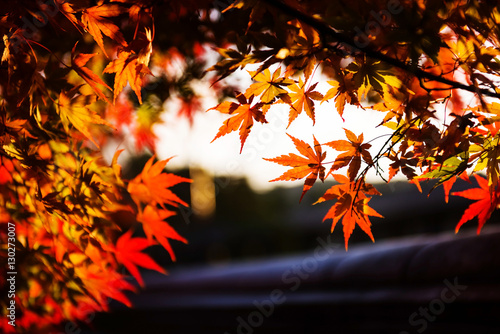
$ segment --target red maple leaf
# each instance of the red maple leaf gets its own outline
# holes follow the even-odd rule
[[[499,189],[493,190],[488,186],[488,180],[476,174],[474,174],[480,188],[474,188],[459,192],[453,192],[452,195],[459,196],[478,201],[473,203],[465,210],[463,215],[455,228],[455,232],[457,233],[461,226],[466,222],[477,216],[478,220],[478,226],[477,233],[479,234],[481,229],[483,226],[500,203],[500,194]]]
[[[148,269],[155,270],[164,274],[167,272],[162,268],[148,255],[142,252],[143,250],[152,244],[145,238],[136,237],[131,239],[132,234],[132,230],[130,230],[124,234],[117,240],[116,245],[112,250],[115,254],[117,260],[124,265],[141,286],[145,285],[137,267],[138,266]]]
[[[154,238],[168,251],[173,261],[177,260],[168,239],[174,239],[182,242],[187,243],[186,239],[182,237],[166,222],[164,220],[169,217],[175,215],[175,213],[171,211],[156,208],[148,204],[144,210],[137,215],[137,220],[143,224],[143,228],[149,242],[152,244]]]
[[[357,224],[374,242],[374,238],[371,231],[371,223],[368,216],[383,217],[368,205],[371,198],[365,195],[381,195],[371,184],[365,183],[363,179],[353,182],[343,175],[332,174],[335,180],[340,183],[331,187],[315,204],[330,200],[337,200],[337,202],[333,205],[325,216],[323,220],[332,219],[332,224],[331,231],[333,231],[337,223],[342,220],[343,229],[345,241],[345,248],[348,249],[348,241]]]

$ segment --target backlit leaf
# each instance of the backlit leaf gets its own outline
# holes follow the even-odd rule
[[[115,4],[103,4],[105,5],[96,6],[85,9],[82,14],[82,22],[84,27],[95,40],[106,56],[106,53],[103,40],[103,34],[109,37],[114,41],[122,46],[126,46],[127,44],[120,29],[108,18],[115,17],[125,12],[125,8]]]
[[[158,271],[165,274],[167,272],[162,268],[148,255],[143,252],[143,250],[151,245],[150,241],[144,238],[136,237],[132,238],[132,230],[130,230],[117,239],[116,246],[113,250],[118,261],[123,264],[132,275],[139,283],[142,286],[144,286],[144,282],[137,267],[139,266],[144,268]]]
[[[138,203],[168,205],[176,206],[181,205],[187,206],[189,205],[172,192],[169,188],[180,183],[189,182],[192,180],[169,173],[165,173],[164,169],[167,163],[171,158],[153,163],[155,157],[153,156],[148,161],[139,175],[129,182],[127,189],[136,203],[139,205]]]
[[[251,97],[252,95],[256,97],[262,95],[260,98],[263,103],[268,103],[276,98],[287,94],[287,91],[283,88],[294,83],[291,79],[280,77],[281,72],[281,68],[279,68],[273,73],[272,77],[269,69],[265,69],[264,71],[259,73],[255,72],[249,72],[253,78],[257,82],[252,84],[245,92],[244,94],[247,99]]]
[[[462,217],[455,228],[455,232],[458,232],[461,226],[468,221],[476,217],[478,220],[478,226],[477,233],[479,234],[483,226],[500,203],[500,194],[498,190],[499,189],[493,190],[488,186],[488,181],[479,175],[475,174],[476,181],[478,182],[479,188],[474,188],[459,192],[452,193],[452,195],[466,198],[477,201],[469,206],[465,211]]]
[[[277,163],[284,166],[292,167],[292,168],[279,177],[270,181],[271,182],[282,180],[286,181],[302,179],[307,176],[304,185],[302,194],[300,199],[301,201],[305,194],[312,186],[318,178],[323,182],[325,175],[325,168],[322,163],[326,156],[326,152],[322,152],[321,146],[314,136],[314,151],[310,145],[288,134],[294,143],[297,149],[303,156],[300,156],[292,153],[274,158],[263,158],[265,160]]]
[[[251,105],[253,98],[252,96],[248,101],[243,94],[239,94],[237,97],[240,103],[226,101],[211,109],[215,109],[222,113],[231,115],[231,117],[224,122],[212,142],[218,138],[234,131],[239,130],[241,145],[240,154],[253,125],[254,120],[261,123],[267,123],[263,112],[261,109],[263,104],[259,103],[252,106]]]
[[[152,74],[147,65],[139,61],[139,56],[131,52],[123,51],[118,54],[118,58],[109,63],[103,71],[105,73],[115,73],[114,86],[113,88],[114,92],[114,101],[124,88],[128,82],[135,93],[140,103],[142,103],[141,87],[143,77],[148,74]]]
[[[75,97],[71,97],[64,91],[60,93],[57,106],[60,117],[63,124],[67,130],[71,124],[98,147],[98,145],[92,137],[90,130],[90,126],[94,124],[101,124],[111,126],[108,122],[104,120],[95,112],[90,109],[91,104],[97,100],[95,96],[78,95]]]
[[[151,205],[147,205],[144,210],[137,215],[137,220],[142,223],[144,231],[151,245],[155,238],[169,253],[174,262],[176,259],[175,255],[168,239],[172,239],[187,243],[187,240],[179,235],[165,220],[167,218],[176,214],[171,211],[163,209],[159,209]]]

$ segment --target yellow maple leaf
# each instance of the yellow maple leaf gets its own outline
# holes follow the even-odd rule
[[[95,112],[89,109],[89,106],[96,101],[96,95],[80,95],[73,97],[71,92],[66,92],[62,91],[59,96],[57,105],[57,109],[64,127],[67,132],[69,131],[69,125],[72,125],[86,137],[91,140],[97,147],[98,145],[92,137],[89,128],[93,124],[102,124],[112,127],[108,122],[103,119]]]
[[[103,73],[116,73],[113,90],[114,90],[114,101],[116,98],[126,85],[128,83],[137,96],[140,103],[142,103],[141,90],[142,78],[147,74],[152,74],[147,65],[139,61],[140,59],[134,52],[123,51],[119,53],[118,58],[109,63],[104,70]]]
[[[287,86],[294,83],[294,81],[290,79],[280,77],[281,72],[281,68],[279,68],[271,75],[270,70],[266,69],[262,72],[259,73],[255,72],[249,72],[257,83],[254,83],[246,90],[244,94],[246,98],[250,98],[252,95],[257,97],[262,94],[261,98],[260,98],[263,103],[268,103],[275,98],[288,93],[282,86]]]

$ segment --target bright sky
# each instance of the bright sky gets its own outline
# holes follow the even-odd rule
[[[160,138],[157,148],[157,154],[161,159],[177,156],[169,162],[170,168],[201,167],[214,175],[246,176],[255,190],[264,191],[276,185],[300,185],[304,181],[288,181],[268,182],[278,177],[289,168],[261,159],[272,158],[283,154],[298,153],[286,133],[313,145],[312,133],[322,143],[345,138],[343,127],[350,129],[357,135],[364,133],[365,142],[391,131],[383,126],[376,128],[385,114],[371,110],[364,110],[348,106],[344,112],[345,123],[339,116],[332,101],[316,106],[316,123],[313,127],[312,121],[303,111],[287,130],[289,106],[282,105],[271,108],[266,116],[268,124],[255,123],[240,155],[240,141],[238,132],[233,132],[210,143],[217,133],[219,128],[227,117],[214,110],[197,114],[191,127],[187,119],[179,118],[172,111],[164,114],[164,124],[156,126],[155,131]],[[385,136],[372,142],[371,152],[374,156],[389,136]],[[316,89],[324,94],[330,87],[323,79]],[[333,161],[337,153],[329,148],[325,162]],[[212,99],[207,99],[207,109],[218,104]],[[369,178],[370,183],[381,179],[372,173]]]

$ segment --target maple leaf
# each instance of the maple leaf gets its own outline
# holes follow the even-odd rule
[[[209,109],[210,110],[215,109],[222,113],[232,115],[234,115],[226,120],[219,130],[212,142],[218,138],[239,129],[241,145],[240,153],[241,153],[245,142],[250,132],[254,122],[254,120],[263,123],[267,123],[264,113],[261,109],[263,105],[262,103],[258,103],[251,107],[253,96],[251,96],[248,101],[243,94],[238,94],[236,98],[237,98],[240,104],[233,102],[226,101],[213,108]]]
[[[126,51],[124,50],[118,53],[118,58],[109,63],[104,70],[103,73],[115,73],[114,85],[113,89],[114,93],[114,101],[128,82],[138,98],[140,104],[142,101],[141,92],[142,78],[147,74],[153,75],[152,74],[147,65],[141,62],[139,56],[132,51]]]
[[[12,175],[11,175],[14,170],[14,166],[11,160],[10,160],[3,156],[1,156],[0,159],[0,185],[4,185],[5,184],[13,181]]]
[[[399,153],[392,150],[386,154],[387,158],[394,162],[389,165],[389,176],[386,182],[388,182],[400,171],[406,176],[408,180],[413,180],[417,175],[414,169],[417,166],[419,159],[415,157],[414,151],[406,152],[407,146],[405,140],[400,148]]]
[[[325,193],[315,204],[330,200],[337,200],[335,204],[328,211],[323,220],[332,219],[332,224],[331,231],[333,232],[337,223],[342,220],[346,251],[348,248],[348,241],[357,224],[374,242],[374,238],[371,231],[371,223],[368,216],[383,217],[368,205],[370,198],[365,195],[381,195],[371,184],[366,184],[362,178],[356,182],[352,182],[346,176],[335,174],[331,174],[339,184],[333,186],[328,190]]]
[[[455,228],[455,232],[457,233],[463,224],[477,216],[478,220],[478,226],[477,233],[479,234],[483,226],[500,203],[500,193],[498,189],[492,190],[488,185],[488,181],[484,178],[476,174],[474,175],[478,183],[479,187],[459,192],[453,192],[452,195],[467,198],[478,202],[473,203],[465,210],[463,215]]]
[[[116,127],[120,128],[124,125],[129,127],[134,119],[133,114],[135,108],[132,102],[123,96],[117,99],[114,104],[109,103],[106,107],[106,119],[111,120]]]
[[[387,91],[391,86],[391,89],[401,87],[401,82],[393,73],[393,68],[387,63],[375,59],[364,57],[364,58],[355,60],[348,65],[346,69],[354,74],[353,78],[353,82],[356,88],[358,88],[358,96],[363,97],[372,89],[383,95],[383,91]]]
[[[107,36],[117,43],[125,47],[127,44],[118,26],[117,26],[111,21],[108,18],[117,16],[125,12],[125,8],[115,4],[106,4],[104,5],[96,6],[85,9],[82,13],[81,21],[85,29],[92,36],[107,57],[107,55],[103,40],[103,34]]]
[[[135,291],[135,287],[122,278],[124,277],[116,272],[104,269],[99,265],[95,264],[91,264],[87,266],[79,266],[75,267],[75,275],[83,281],[88,294],[94,297],[95,299],[107,312],[109,303],[105,297],[110,297],[130,307],[132,306],[131,302],[123,292],[125,290]]]
[[[139,124],[135,129],[133,134],[135,139],[136,149],[141,152],[146,146],[150,151],[155,151],[156,144],[157,138],[156,134],[152,130],[152,128]]]
[[[357,136],[352,132],[350,130],[344,129],[348,141],[344,140],[335,140],[324,144],[338,151],[346,151],[346,152],[339,154],[335,160],[329,172],[330,173],[338,169],[349,165],[348,174],[351,181],[355,179],[360,168],[362,159],[369,165],[373,165],[373,161],[371,155],[368,150],[371,146],[370,144],[363,144],[363,133]]]
[[[101,118],[98,114],[91,110],[90,110],[88,106],[96,101],[96,96],[92,95],[79,95],[73,98],[74,92],[67,92],[61,91],[57,105],[58,112],[61,118],[62,123],[67,132],[69,129],[69,125],[71,124],[98,147],[99,146],[92,137],[90,133],[89,126],[92,124],[103,124],[111,127],[111,124]]]
[[[84,54],[80,53],[76,54],[75,52],[77,43],[72,50],[72,55],[71,59],[72,65],[73,70],[79,74],[79,76],[85,80],[99,97],[109,103],[109,101],[102,91],[97,85],[101,85],[111,90],[111,88],[98,76],[93,72],[84,66],[88,61],[97,54]]]
[[[202,110],[202,101],[200,97],[195,95],[196,96],[192,96],[180,99],[180,106],[177,115],[181,117],[186,117],[191,125],[193,125],[194,117],[195,113],[201,110]]]
[[[388,112],[381,123],[382,124],[389,122],[392,118],[396,118],[396,122],[399,124],[402,118],[408,111],[404,102],[392,94],[388,92],[384,92],[383,97],[383,101],[376,104],[372,106],[372,109],[383,112]]]
[[[479,143],[470,146],[470,152],[477,152],[470,157],[470,161],[479,158],[474,170],[475,171],[481,171],[485,169],[488,180],[488,186],[494,188],[497,186],[500,176],[500,137],[498,134],[493,137],[487,132],[485,137],[479,137]]]
[[[303,83],[301,77],[299,80],[299,84],[294,84],[289,86],[289,89],[293,92],[289,94],[291,101],[292,108],[290,110],[288,127],[296,117],[304,110],[309,117],[313,120],[313,124],[315,124],[315,116],[314,112],[315,108],[313,100],[320,100],[324,97],[321,93],[314,91],[315,86],[316,88],[317,83],[313,84],[305,91],[305,83]]]
[[[168,223],[163,220],[176,214],[174,212],[163,209],[159,209],[151,205],[147,205],[143,211],[138,213],[137,220],[142,223],[145,234],[150,244],[152,243],[154,238],[167,250],[172,260],[175,262],[176,258],[168,239],[172,239],[187,243],[187,240],[179,235]]]
[[[477,112],[475,109],[471,109],[472,113],[479,123],[480,125],[485,127],[487,131],[484,130],[477,127],[473,127],[472,131],[485,135],[489,132],[492,137],[496,137],[496,136],[500,129],[500,103],[494,102],[482,106]],[[492,116],[483,114],[483,113],[492,114]]]
[[[121,149],[116,151],[112,159],[110,167],[111,167],[116,180],[119,185],[122,186],[124,185],[122,178],[122,168],[120,164],[118,164],[118,159],[120,155],[124,150],[125,149]]]
[[[314,136],[314,151],[310,145],[288,134],[287,135],[291,138],[297,149],[304,157],[292,153],[274,158],[264,158],[264,160],[274,162],[284,166],[294,167],[287,171],[277,178],[269,181],[272,182],[282,180],[286,181],[302,179],[307,176],[304,185],[302,194],[300,200],[301,201],[306,192],[309,190],[318,178],[323,182],[325,175],[325,168],[322,163],[326,156],[326,152],[322,152],[321,146]]]
[[[267,103],[271,102],[275,98],[287,94],[287,91],[283,87],[294,83],[294,81],[290,79],[280,77],[281,72],[281,68],[277,67],[279,68],[273,73],[272,77],[269,69],[268,68],[263,71],[259,73],[255,72],[249,72],[252,76],[257,82],[252,84],[245,92],[244,94],[246,98],[250,98],[252,96],[258,96],[262,94],[261,98],[260,98],[263,103]]]
[[[190,182],[192,180],[169,173],[163,173],[163,170],[168,162],[171,158],[153,163],[155,157],[153,155],[145,165],[142,172],[128,184],[127,190],[139,207],[140,202],[154,205],[157,203],[161,205],[168,204],[174,206],[181,204],[185,206],[189,206],[168,188],[183,182]]]
[[[155,270],[164,274],[167,272],[162,268],[148,255],[142,252],[143,250],[151,245],[150,241],[147,239],[138,237],[132,238],[132,230],[129,230],[118,239],[115,247],[111,249],[115,254],[118,261],[124,265],[141,286],[144,286],[144,282],[137,267],[138,266],[148,269]]]
[[[321,102],[322,103],[331,99],[334,98],[336,110],[344,121],[343,116],[344,108],[346,103],[357,105],[359,106],[358,98],[353,91],[354,87],[352,82],[353,82],[353,73],[349,73],[346,75],[341,75],[338,81],[333,80],[327,81],[333,87],[327,91],[323,98]]]
[[[52,252],[55,259],[60,263],[62,263],[64,256],[76,252],[81,254],[81,250],[68,238],[63,229],[64,223],[62,219],[56,219],[55,221],[51,221],[52,225],[56,228],[57,233],[52,236],[53,240],[51,240],[52,246],[46,251]],[[41,238],[49,234],[44,230],[45,231],[36,236]]]
[[[465,152],[455,156],[453,156],[447,159],[441,164],[437,163],[434,165],[429,167],[429,171],[426,173],[415,178],[418,181],[430,179],[435,179],[439,178],[439,180],[435,183],[431,189],[431,191],[438,187],[438,186],[443,185],[445,196],[445,202],[447,203],[449,199],[449,193],[457,177],[460,177],[465,180],[468,180],[468,176],[465,172],[468,167],[468,161],[467,156]]]
[[[449,202],[449,198],[450,192],[457,178],[458,177],[453,177],[448,180],[444,182],[443,183],[443,187],[445,198],[445,203],[447,203]]]

